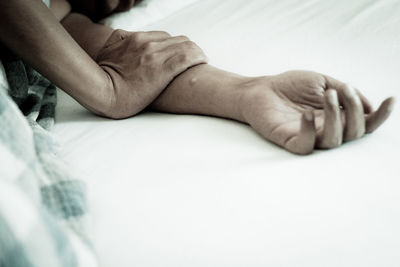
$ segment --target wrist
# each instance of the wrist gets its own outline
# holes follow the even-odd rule
[[[249,78],[240,85],[241,90],[240,94],[239,107],[240,117],[242,122],[249,124],[248,118],[253,117],[252,111],[253,111],[252,107],[255,105],[259,105],[259,102],[265,100],[266,91],[271,88],[270,84],[273,76],[262,76],[260,77],[255,77]]]
[[[85,88],[79,91],[84,91],[86,95],[82,95],[77,98],[78,102],[91,112],[95,114],[103,117],[112,118],[114,117],[115,103],[115,99],[114,88],[112,80],[109,74],[100,67],[99,66],[100,71],[99,71],[98,75],[92,75],[96,76],[91,82],[87,83]]]
[[[244,121],[240,108],[242,100],[243,85],[251,79],[247,77],[224,71],[207,64],[200,64],[189,69],[182,73],[174,79],[158,98],[150,105],[152,109],[159,111],[182,114],[200,114],[227,118],[240,121]]]

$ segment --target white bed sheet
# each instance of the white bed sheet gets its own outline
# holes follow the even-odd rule
[[[93,231],[95,244],[103,266],[343,266],[400,266],[400,228],[399,105],[387,123],[372,135],[330,151],[320,151],[305,157],[293,155],[263,140],[247,126],[227,120],[197,116],[148,113],[124,120],[111,121],[91,115],[65,94],[60,93],[55,131],[63,146],[63,154],[73,167],[82,171],[88,184],[89,199],[94,221]],[[143,30],[165,30],[175,34],[186,34],[204,48],[214,66],[249,75],[273,74],[292,69],[309,69],[326,73],[357,86],[376,104],[386,96],[393,95],[399,98],[400,42],[400,2],[371,0],[356,1],[234,0],[229,1],[203,0],[148,25]]]

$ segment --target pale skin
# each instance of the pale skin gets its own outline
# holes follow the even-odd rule
[[[264,138],[293,153],[300,154],[308,154],[317,148],[328,149],[338,147],[344,143],[360,138],[376,129],[389,117],[394,105],[394,98],[390,97],[383,101],[375,111],[369,102],[359,91],[344,83],[326,75],[307,71],[291,71],[277,75],[257,77],[247,77],[222,70],[205,63],[207,59],[199,47],[184,36],[172,37],[166,32],[128,32],[120,30],[115,31],[105,26],[94,23],[84,15],[70,12],[70,5],[64,0],[53,0],[50,11],[38,0],[15,0],[1,4],[0,24],[2,34],[0,41],[68,93],[89,110],[102,116],[118,119],[133,116],[146,108],[164,112],[183,114],[200,114],[228,118],[248,124]],[[22,22],[14,13],[7,10],[19,10],[26,20]],[[27,21],[31,30],[25,31]],[[25,34],[17,34],[19,29]],[[37,37],[39,31],[41,36]]]

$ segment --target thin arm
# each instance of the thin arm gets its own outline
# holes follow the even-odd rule
[[[73,97],[84,106],[93,112],[102,114],[107,107],[107,103],[103,100],[110,99],[110,81],[106,74],[88,55],[73,39],[65,30],[52,13],[40,0],[12,0],[12,1],[0,1],[0,41],[8,48]]]
[[[221,70],[207,64],[202,64],[193,67],[177,76],[150,106],[151,109],[164,112],[208,115],[228,118],[243,121],[239,108],[240,97],[248,78]],[[94,23],[84,15],[76,13],[70,13],[62,22],[63,25],[75,40],[83,47],[86,52],[94,58],[104,42],[110,36],[110,28],[99,24]]]

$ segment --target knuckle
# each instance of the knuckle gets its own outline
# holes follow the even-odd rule
[[[194,59],[205,57],[201,49],[199,49],[197,45],[191,41],[186,41],[182,43],[182,53],[186,55],[186,57]]]
[[[168,32],[164,31],[159,31],[159,33],[167,37],[171,37],[171,36]]]
[[[196,49],[197,49],[197,45],[192,41],[189,40],[182,43],[189,49],[193,49],[191,50]]]
[[[143,49],[148,52],[153,51],[155,49],[156,43],[155,41],[150,41],[148,42],[143,45]]]
[[[113,32],[115,36],[122,40],[126,37],[126,33],[128,33],[124,30],[120,29],[115,29],[117,30],[113,30],[115,31]]]
[[[187,36],[183,35],[179,35],[179,36],[174,37],[179,40],[186,41],[190,41],[190,40]]]
[[[196,47],[197,45],[193,42],[189,40],[190,41],[184,41],[177,44],[181,49],[181,51],[184,51],[185,53],[194,52],[192,51],[197,50]]]
[[[136,43],[141,41],[143,38],[144,32],[133,32],[130,37],[132,41]]]
[[[105,44],[104,47],[107,48],[125,39],[129,36],[129,32],[126,31],[121,29],[117,29],[113,31],[108,39],[107,39]]]
[[[200,53],[199,54],[197,58],[200,62],[201,61],[207,62],[208,60],[207,56],[202,52]]]

